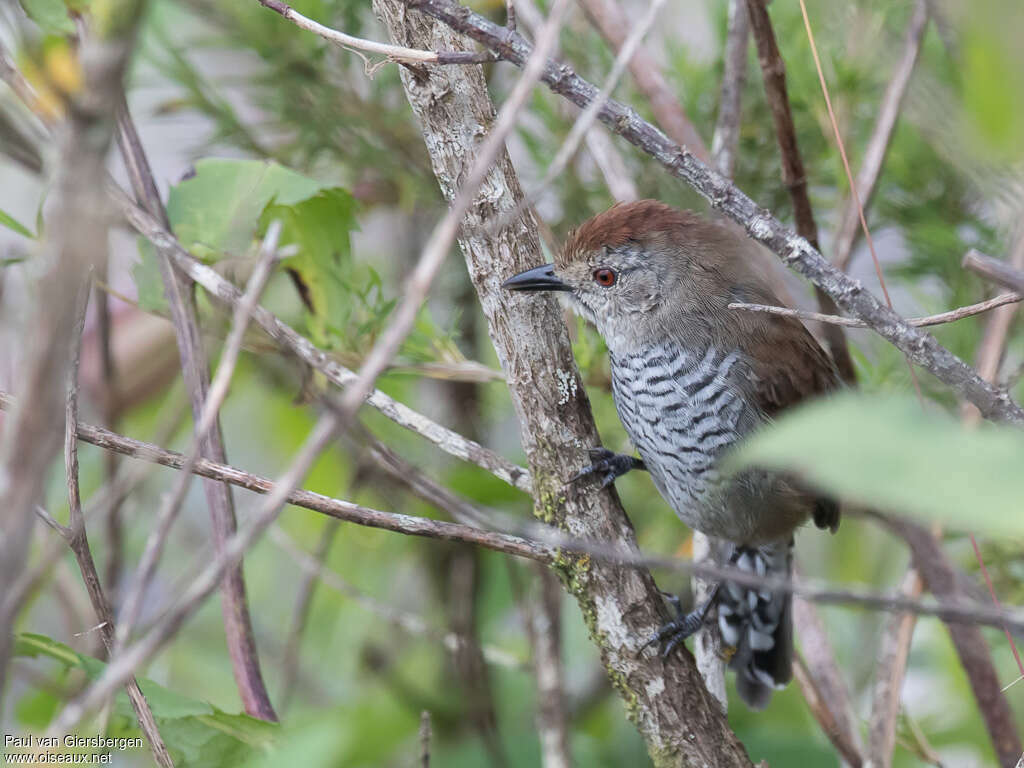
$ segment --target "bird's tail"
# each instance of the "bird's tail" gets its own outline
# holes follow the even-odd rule
[[[773,689],[783,688],[792,678],[793,641],[792,632],[792,594],[741,586],[725,581],[720,591],[718,603],[718,621],[724,643],[736,649],[729,664],[737,673],[737,690],[744,702],[753,709],[762,709],[769,703]],[[791,573],[793,542],[791,538],[755,547],[734,547],[727,560],[738,568],[761,577],[789,577]]]

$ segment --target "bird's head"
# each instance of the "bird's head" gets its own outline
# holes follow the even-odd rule
[[[679,335],[681,323],[696,333],[728,314],[727,302],[748,299],[731,297],[732,289],[737,284],[732,266],[746,246],[740,238],[722,226],[687,211],[681,211],[651,199],[615,206],[591,219],[571,233],[554,263],[527,270],[505,281],[504,287],[511,290],[565,292],[574,311],[594,323],[612,349],[642,342],[667,332]]]

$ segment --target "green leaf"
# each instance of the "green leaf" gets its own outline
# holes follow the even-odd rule
[[[185,248],[202,253],[215,260],[225,255],[240,255],[248,249],[256,235],[261,213],[271,201],[281,205],[293,205],[314,196],[327,186],[273,162],[209,158],[197,162],[194,175],[171,188],[166,211],[176,235]]]
[[[190,698],[144,678],[138,678],[139,685],[159,723],[160,730],[178,765],[194,768],[205,766],[238,765],[257,753],[270,749],[278,737],[279,726],[244,715],[224,713],[206,702]],[[14,655],[33,658],[42,656],[54,659],[66,667],[79,669],[95,680],[107,666],[97,659],[78,653],[67,646],[44,635],[22,633],[15,636]],[[19,714],[25,723],[52,718],[51,703],[42,698],[32,700],[27,697],[19,703]],[[133,722],[135,715],[126,694],[121,691],[115,699],[114,713]]]
[[[167,313],[167,307],[162,276],[155,247],[143,238],[139,238],[139,261],[132,265],[131,272],[136,288],[139,306],[145,310],[157,313]]]
[[[846,499],[890,511],[941,521],[966,530],[1015,535],[1024,534],[1024,518],[1019,511],[1024,492],[1024,434],[1017,430],[987,424],[970,430],[945,414],[924,410],[916,400],[848,393],[820,401],[791,413],[746,441],[726,463],[732,469],[751,466],[790,471],[815,486]]]
[[[326,345],[329,328],[344,329],[351,315],[352,301],[348,287],[352,280],[350,233],[355,227],[356,202],[344,189],[332,188],[321,191],[309,198],[292,204],[285,204],[279,197],[265,209],[261,219],[264,225],[278,219],[282,226],[280,245],[297,245],[298,253],[283,262],[302,284],[305,296],[311,305],[310,334],[317,344]]]
[[[3,225],[15,232],[31,239],[35,239],[35,237],[28,228],[23,225],[10,215],[0,208],[0,225]]]
[[[20,0],[20,4],[25,12],[40,28],[46,34],[66,35],[74,33],[75,29],[74,24],[68,13],[68,5],[62,0]]]

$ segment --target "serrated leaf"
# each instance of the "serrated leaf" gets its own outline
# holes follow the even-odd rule
[[[1019,514],[1024,493],[1024,435],[1018,430],[986,424],[970,430],[944,413],[925,411],[915,399],[844,394],[814,403],[781,417],[780,421],[751,437],[726,462],[731,469],[754,466],[790,471],[819,488],[846,499],[890,511],[940,521],[967,530],[1009,535],[1024,535],[1024,515]]]
[[[9,214],[0,209],[0,224],[23,236],[34,240],[36,236],[32,234],[30,230],[19,222]]]

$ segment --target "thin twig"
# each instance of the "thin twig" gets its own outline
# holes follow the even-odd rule
[[[1020,293],[1006,293],[985,301],[934,315],[904,319],[908,324],[917,327],[925,327],[949,323],[980,314],[1006,305],[1020,303],[1024,298]],[[863,320],[839,316],[775,306],[735,302],[728,305],[729,309],[766,313],[855,328],[865,328],[870,327]]]
[[[77,318],[73,332],[71,364],[69,372],[65,414],[65,460],[69,505],[69,523],[67,527],[60,526],[50,518],[51,523],[63,537],[75,556],[85,587],[99,623],[97,627],[108,655],[114,651],[115,635],[113,611],[104,593],[89,544],[82,508],[79,485],[78,444],[78,374],[81,356],[81,337],[92,279],[87,279],[80,290],[77,306]],[[143,733],[147,738],[156,763],[165,768],[173,768],[173,762],[162,739],[153,714],[134,676],[125,681],[126,691]]]
[[[83,693],[67,705],[48,730],[50,735],[70,732],[85,715],[100,704],[142,665],[152,658],[163,646],[173,638],[183,625],[218,587],[232,569],[237,568],[247,550],[276,518],[284,505],[320,454],[333,440],[341,419],[335,407],[321,417],[285,472],[267,488],[268,494],[248,525],[230,536],[211,561],[192,582],[177,603],[138,641],[126,647],[113,657],[105,669]]]
[[[1006,263],[1002,261],[983,254],[972,248],[965,255],[962,261],[962,266],[980,275],[990,281],[995,282],[1019,293],[1024,293],[1024,269]]]
[[[723,61],[723,76],[720,90],[719,107],[712,140],[711,163],[719,173],[728,178],[733,178],[741,123],[741,100],[746,78],[749,34],[749,17],[744,0],[729,0],[727,33]]]
[[[231,570],[221,584],[223,624],[234,676],[245,711],[252,716],[275,722],[277,717],[263,679],[248,605],[242,568],[239,564]],[[184,383],[189,396],[194,422],[198,427],[209,394],[210,368],[202,338],[194,288],[190,279],[174,269],[170,258],[158,250],[158,262],[175,332]],[[126,103],[123,99],[117,114],[119,148],[136,198],[141,206],[159,221],[165,229],[170,230],[170,224],[143,146],[136,130]],[[221,551],[226,541],[238,528],[230,486],[206,481],[203,485],[209,510],[215,551]],[[203,434],[196,432],[202,456],[219,461],[227,461],[219,420],[215,419],[212,427]]]
[[[987,418],[1024,425],[1024,411],[1010,396],[979,377],[976,372],[929,335],[907,324],[861,285],[831,265],[821,254],[732,184],[644,120],[635,111],[610,99],[598,116],[610,129],[647,153],[708,200],[711,205],[744,227],[752,238],[766,246],[785,263],[831,295],[841,309],[869,323],[872,329],[907,355],[911,361],[931,372],[960,396],[976,404]],[[521,66],[529,56],[530,47],[518,34],[505,29],[451,0],[402,0],[407,6],[418,9],[497,52],[514,65]],[[565,63],[549,61],[541,78],[554,91],[583,108],[599,95],[596,87],[579,76]]]
[[[559,558],[558,550],[578,551],[594,558],[624,566],[655,567],[696,574],[712,579],[734,581],[737,585],[776,590],[827,604],[848,604],[891,612],[910,611],[920,615],[934,615],[946,621],[1007,627],[1014,632],[1024,632],[1024,616],[1020,612],[964,600],[962,595],[949,593],[956,602],[943,604],[907,599],[898,596],[853,590],[840,590],[793,582],[787,579],[759,577],[738,569],[706,564],[699,565],[685,559],[648,555],[626,551],[595,540],[576,537],[539,523],[522,526],[533,538],[455,523],[375,510],[305,490],[293,490],[286,495],[286,502],[348,522],[409,535],[468,543],[522,558],[550,564]],[[185,458],[182,454],[114,433],[100,427],[78,423],[78,439],[103,449],[177,470],[183,469]],[[260,494],[278,493],[275,481],[224,464],[200,459],[193,470],[194,474],[235,485]],[[886,516],[882,521],[906,538],[905,528],[914,524]],[[8,393],[0,391],[0,410],[10,410],[15,400]],[[499,518],[502,524],[514,522],[511,518]],[[945,556],[940,554],[940,562],[948,566]]]
[[[365,401],[395,423],[424,437],[442,450],[458,458],[473,463],[520,490],[530,492],[532,485],[528,471],[487,448],[431,420],[378,390],[371,390]],[[131,226],[174,262],[175,266],[207,291],[214,299],[235,307],[241,299],[241,292],[214,270],[195,259],[155,218],[126,198],[120,190],[112,188],[110,192]],[[357,375],[339,363],[262,306],[257,304],[252,313],[252,319],[280,346],[323,374],[338,387],[348,387],[357,379]]]
[[[847,271],[860,228],[858,198],[865,207],[870,205],[911,77],[917,61],[929,16],[929,0],[918,0],[906,32],[903,50],[881,101],[876,122],[862,159],[861,167],[856,179],[856,199],[852,194],[843,211],[833,247],[833,262],[840,270]]]
[[[432,735],[431,718],[428,710],[422,710],[421,715],[418,734],[420,750],[420,768],[430,768],[431,741]]]
[[[674,91],[665,78],[660,66],[650,52],[641,47],[629,60],[630,71],[637,85],[649,101],[655,118],[660,126],[670,138],[706,162],[710,156],[705,144],[684,111]],[[615,0],[581,0],[580,5],[602,36],[617,53],[622,49],[632,26],[626,14]]]
[[[793,671],[795,679],[812,714],[842,757],[844,763],[852,768],[861,768],[863,760],[857,745],[849,739],[849,733],[837,724],[834,713],[825,696],[818,687],[816,678],[812,675],[804,658],[797,652],[794,656]]]
[[[163,498],[152,532],[148,538],[125,600],[118,632],[118,645],[124,645],[138,621],[146,594],[157,569],[165,544],[191,484],[191,467],[199,456],[204,441],[217,420],[220,408],[227,394],[251,315],[271,274],[277,258],[277,245],[281,230],[281,223],[276,220],[269,225],[254,268],[240,302],[234,307],[231,328],[224,346],[216,373],[211,383],[187,452],[185,469],[177,477],[172,491]]]
[[[766,6],[766,0],[746,0],[751,30],[756,44],[763,80],[766,99],[770,107],[781,157],[782,178],[790,196],[797,234],[806,239],[815,250],[819,249],[818,232],[808,192],[808,179],[799,147],[787,89],[785,67]],[[842,380],[851,385],[856,383],[856,375],[845,334],[840,327],[826,326],[823,331],[824,338]],[[838,309],[832,297],[816,285],[815,292],[819,308],[823,314],[834,315]]]
[[[873,767],[888,768],[892,765],[897,723],[901,704],[901,695],[906,672],[907,660],[917,616],[909,613],[900,613],[889,617],[881,636],[873,687],[871,712],[868,729],[868,757]],[[903,595],[916,598],[921,594],[924,586],[922,578],[916,569],[910,567],[899,590]]]
[[[569,744],[563,668],[561,653],[561,606],[562,590],[556,574],[546,567],[534,566],[538,592],[529,602],[529,614],[526,621],[532,651],[537,701],[535,720],[541,747],[541,763],[544,768],[570,768],[572,761]]]
[[[498,60],[494,53],[452,52],[419,50],[377,42],[351,36],[339,30],[330,28],[308,18],[280,0],[257,0],[261,5],[277,13],[300,28],[311,32],[342,47],[384,56],[386,61],[414,65],[431,64],[452,65],[493,62]],[[372,74],[378,68],[367,63],[367,73]],[[514,14],[511,19],[514,28]]]

